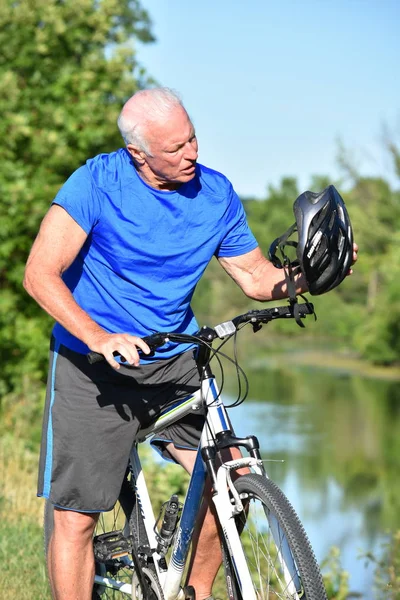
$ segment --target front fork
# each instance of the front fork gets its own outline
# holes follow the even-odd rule
[[[245,511],[241,498],[234,485],[231,472],[245,467],[252,468],[255,473],[267,477],[258,450],[251,453],[258,455],[236,459],[224,462],[217,471],[211,466],[214,462],[209,455],[209,448],[203,448],[203,457],[212,474],[214,494],[213,499],[227,547],[232,560],[232,565],[243,597],[247,600],[257,600],[249,569],[240,539],[235,517]],[[278,558],[281,565],[287,590],[293,598],[299,598],[298,592],[300,588],[297,572],[286,538],[282,538],[279,526],[274,516],[267,514],[266,516],[270,524],[271,530],[278,552]],[[237,442],[236,446],[243,445]]]
[[[252,468],[256,473],[263,474],[263,469],[261,460],[253,457],[245,457],[225,462],[219,468],[216,474],[216,479],[214,488],[213,499],[218,516],[220,525],[224,536],[231,559],[232,565],[241,591],[242,597],[248,600],[257,600],[256,595],[241,542],[240,537],[235,518],[245,510],[240,497],[235,487],[232,479],[231,472],[245,467]]]

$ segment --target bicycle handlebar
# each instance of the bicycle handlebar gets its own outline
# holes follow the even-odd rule
[[[276,319],[299,318],[304,318],[308,315],[314,314],[314,307],[312,303],[307,302],[302,304],[296,304],[297,317],[296,318],[294,305],[276,307],[257,310],[251,310],[241,315],[236,316],[232,320],[221,323],[213,327],[209,327],[205,326],[193,335],[176,333],[158,332],[142,337],[153,353],[158,348],[162,346],[169,341],[180,343],[192,343],[200,345],[205,342],[210,343],[217,338],[224,339],[225,337],[233,335],[241,324],[251,323],[255,332],[261,328],[261,324],[267,323]],[[91,351],[86,355],[91,365],[106,359],[102,354]],[[113,354],[118,357],[118,351]]]
[[[258,321],[264,323],[281,318],[295,318],[294,309],[294,305],[269,308],[258,310],[252,310],[242,315],[235,317],[232,321],[236,327],[240,324],[244,322]],[[299,316],[304,318],[308,315],[314,314],[314,308],[313,303],[297,304]]]

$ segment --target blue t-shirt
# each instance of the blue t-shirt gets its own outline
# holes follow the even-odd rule
[[[62,277],[77,302],[102,328],[111,333],[128,333],[142,337],[156,331],[194,333],[198,328],[190,303],[196,286],[213,255],[220,257],[238,256],[257,248],[257,243],[247,224],[243,207],[231,183],[221,174],[197,163],[195,177],[175,191],[161,191],[148,186],[138,174],[125,148],[112,153],[99,155],[75,171],[60,190],[53,202],[63,207],[88,235],[82,248],[74,261]],[[69,348],[81,353],[88,353],[88,347],[57,323],[53,331],[55,338]],[[157,351],[152,361],[170,357],[183,351],[183,347],[170,343]]]

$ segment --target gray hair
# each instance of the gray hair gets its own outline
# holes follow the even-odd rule
[[[167,87],[158,87],[136,92],[127,102],[124,106],[117,120],[118,127],[126,145],[131,144],[135,146],[138,150],[142,151],[151,156],[150,150],[145,137],[144,129],[149,123],[166,119],[170,113],[175,107],[180,106],[184,108],[181,100],[177,92]]]

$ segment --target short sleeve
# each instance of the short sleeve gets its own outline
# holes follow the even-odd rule
[[[62,206],[88,235],[94,226],[98,222],[100,215],[100,205],[98,193],[86,164],[75,171],[68,179],[57,194],[52,203]]]
[[[230,184],[229,189],[228,204],[222,225],[224,232],[224,236],[215,254],[218,257],[230,257],[242,255],[258,247],[258,243],[250,229],[242,203]]]

